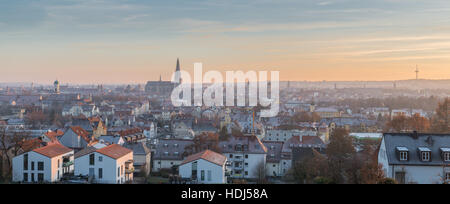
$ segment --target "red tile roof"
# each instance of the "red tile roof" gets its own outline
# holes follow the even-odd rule
[[[53,131],[50,131],[44,134],[52,141],[58,141],[57,137],[64,135],[64,132],[60,130],[55,131],[57,132]]]
[[[226,161],[226,157],[224,155],[214,152],[210,150],[206,150],[201,152],[187,157],[180,165],[182,165],[199,159],[203,159],[212,163],[216,164],[220,166],[224,165]]]
[[[142,129],[138,128],[133,128],[124,130],[118,132],[119,135],[123,137],[126,136],[134,135],[135,134],[139,134],[143,132]]]
[[[114,144],[97,150],[96,152],[97,152],[112,158],[114,159],[118,159],[128,154],[133,152],[132,150],[128,149],[117,144]]]
[[[51,158],[73,151],[73,150],[64,146],[60,144],[53,144],[32,150],[35,152],[45,156]]]
[[[42,147],[43,146],[42,144],[42,140],[38,138],[33,138],[35,139],[31,139],[23,141],[20,146],[21,146],[22,150],[25,152],[31,151],[31,150]]]
[[[82,137],[85,141],[90,142],[91,140],[90,136],[89,138],[89,133],[85,130],[79,126],[72,126],[70,127],[73,132],[78,135]]]

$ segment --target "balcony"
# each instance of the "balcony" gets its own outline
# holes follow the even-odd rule
[[[72,161],[67,161],[69,162],[64,162],[63,165],[63,167],[69,167],[73,165],[75,163]]]
[[[135,172],[135,170],[133,164],[133,160],[129,159],[131,160],[126,161],[125,164],[125,173],[127,174],[131,174]]]
[[[127,174],[131,174],[135,172],[135,171],[134,167],[127,167],[129,168],[125,168],[125,173]]]

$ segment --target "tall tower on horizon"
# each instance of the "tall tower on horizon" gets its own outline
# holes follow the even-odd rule
[[[181,83],[181,76],[180,69],[181,71],[180,65],[179,58],[177,58],[176,68],[174,77],[173,82],[174,83],[178,84]]]
[[[420,79],[419,78],[419,70],[417,64],[416,67],[416,71],[415,69],[416,76],[416,80]]]
[[[54,83],[54,93],[56,94],[60,94],[60,83],[57,79]]]

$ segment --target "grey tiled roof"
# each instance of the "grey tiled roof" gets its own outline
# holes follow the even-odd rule
[[[385,144],[387,156],[389,164],[394,165],[423,165],[427,166],[432,165],[450,165],[450,162],[444,162],[444,161],[441,155],[441,148],[450,148],[450,134],[428,134],[400,133],[384,133],[383,137]],[[431,150],[431,161],[421,161],[419,152],[419,148],[427,148]],[[408,156],[409,160],[407,161],[400,161],[398,155],[397,147],[407,148],[409,152]]]
[[[269,162],[278,163],[281,159],[281,151],[283,146],[283,142],[273,141],[263,141],[263,143],[267,149],[267,162]]]
[[[259,139],[255,136],[231,136],[227,141],[223,141],[219,142],[219,148],[221,148],[223,154],[224,153],[235,153],[244,152],[252,154],[265,154],[267,153],[267,149]],[[244,151],[239,151],[235,148],[238,146],[242,146],[242,150],[243,149],[248,147],[248,150]]]
[[[138,142],[138,143],[127,144],[123,145],[125,147],[132,150],[135,155],[146,155],[150,153],[150,151],[147,146],[143,143],[142,142]]]
[[[193,142],[192,140],[172,139],[161,139],[158,144],[156,148],[156,153],[155,151],[154,159],[161,160],[184,160],[183,156],[188,156],[184,154],[185,152],[185,147],[194,143]]]

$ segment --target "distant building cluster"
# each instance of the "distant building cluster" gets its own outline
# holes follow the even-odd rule
[[[450,135],[415,133],[407,129],[401,133],[386,133],[386,122],[401,116],[409,117],[420,116],[430,121],[435,113],[434,109],[397,105],[382,104],[372,99],[387,100],[397,97],[408,97],[420,100],[433,96],[445,97],[447,93],[427,91],[410,91],[397,88],[380,91],[372,88],[325,88],[321,89],[300,87],[295,82],[288,82],[280,94],[280,111],[276,117],[266,118],[260,117],[259,107],[209,107],[205,106],[173,107],[168,94],[183,80],[176,74],[174,80],[168,81],[159,80],[136,85],[91,85],[81,86],[63,85],[58,79],[51,86],[7,87],[0,89],[0,128],[7,139],[8,151],[1,151],[1,160],[11,159],[11,181],[19,183],[145,183],[150,178],[159,177],[167,179],[169,183],[232,183],[241,181],[256,182],[262,177],[281,183],[292,174],[293,167],[298,161],[311,157],[315,152],[324,156],[335,129],[346,129],[356,141],[366,139],[381,140],[377,161],[382,164],[385,175],[402,183],[436,183],[450,179],[450,150]],[[450,129],[450,105],[447,109],[447,123]],[[175,73],[182,69],[177,59]],[[2,174],[8,171],[8,166],[2,165]],[[362,151],[357,144],[356,151]]]

